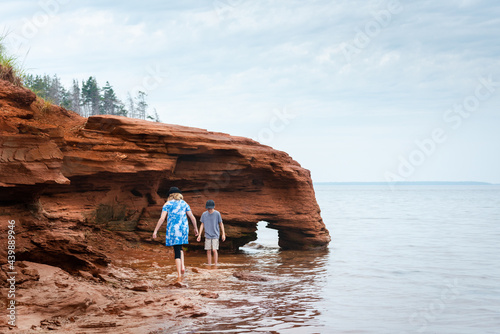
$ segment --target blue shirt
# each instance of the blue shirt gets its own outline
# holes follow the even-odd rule
[[[222,219],[220,214],[217,210],[213,210],[215,211],[211,214],[207,211],[202,214],[200,221],[204,224],[205,232],[205,238],[212,239],[219,239],[220,235],[220,225],[219,225],[222,221]]]
[[[189,228],[186,212],[191,210],[189,205],[183,200],[172,200],[165,203],[162,210],[168,212],[167,220],[166,237],[166,245],[169,246],[177,245],[188,244],[188,240]]]

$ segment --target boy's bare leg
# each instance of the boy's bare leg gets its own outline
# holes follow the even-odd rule
[[[218,261],[218,251],[215,249],[213,249],[214,264],[217,265]]]
[[[184,274],[185,272],[184,256],[184,253],[182,249],[181,252],[181,274]]]
[[[211,250],[207,250],[207,259],[209,266],[211,263],[212,258],[211,254]]]

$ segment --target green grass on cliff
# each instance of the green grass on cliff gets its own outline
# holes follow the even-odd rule
[[[23,86],[23,71],[19,65],[17,57],[8,54],[8,53],[3,42],[5,38],[5,34],[4,36],[0,36],[0,79],[8,81],[12,83],[17,86]]]

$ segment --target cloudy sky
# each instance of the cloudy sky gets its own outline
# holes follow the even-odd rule
[[[155,107],[163,122],[197,127],[249,137],[288,153],[304,167],[310,169],[314,181],[480,181],[500,183],[500,7],[498,0],[442,0],[438,1],[378,0],[273,0],[91,1],[47,0],[33,1],[2,1],[0,16],[10,53],[18,54],[29,74],[57,74],[68,87],[73,78],[82,80],[94,75],[101,86],[108,80],[124,101],[127,92],[146,91],[151,109]]]

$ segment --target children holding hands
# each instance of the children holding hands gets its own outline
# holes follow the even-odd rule
[[[215,205],[214,200],[207,200],[206,205],[207,211],[203,213],[200,220],[201,222],[199,233],[197,227],[196,220],[189,205],[183,199],[181,191],[176,187],[169,188],[169,195],[167,200],[162,209],[162,213],[153,232],[152,238],[155,239],[159,229],[165,220],[167,220],[166,236],[165,243],[166,246],[173,246],[175,262],[178,276],[178,281],[181,281],[185,270],[183,245],[188,245],[189,226],[187,218],[191,219],[194,229],[194,233],[199,243],[201,239],[201,234],[205,228],[205,249],[207,253],[208,264],[212,264],[212,253],[215,265],[218,261],[218,253],[220,233],[222,230],[222,242],[226,239],[223,222],[220,213],[214,209]]]
[[[213,200],[208,200],[206,203],[206,209],[208,210],[203,213],[200,220],[201,222],[199,233],[197,239],[199,243],[201,240],[201,234],[205,228],[205,249],[207,252],[207,256],[208,264],[211,265],[212,263],[212,255],[213,253],[214,264],[217,265],[218,259],[218,255],[220,232],[222,232],[222,241],[224,242],[226,238],[224,228],[223,222],[220,213],[215,209],[215,204]]]

